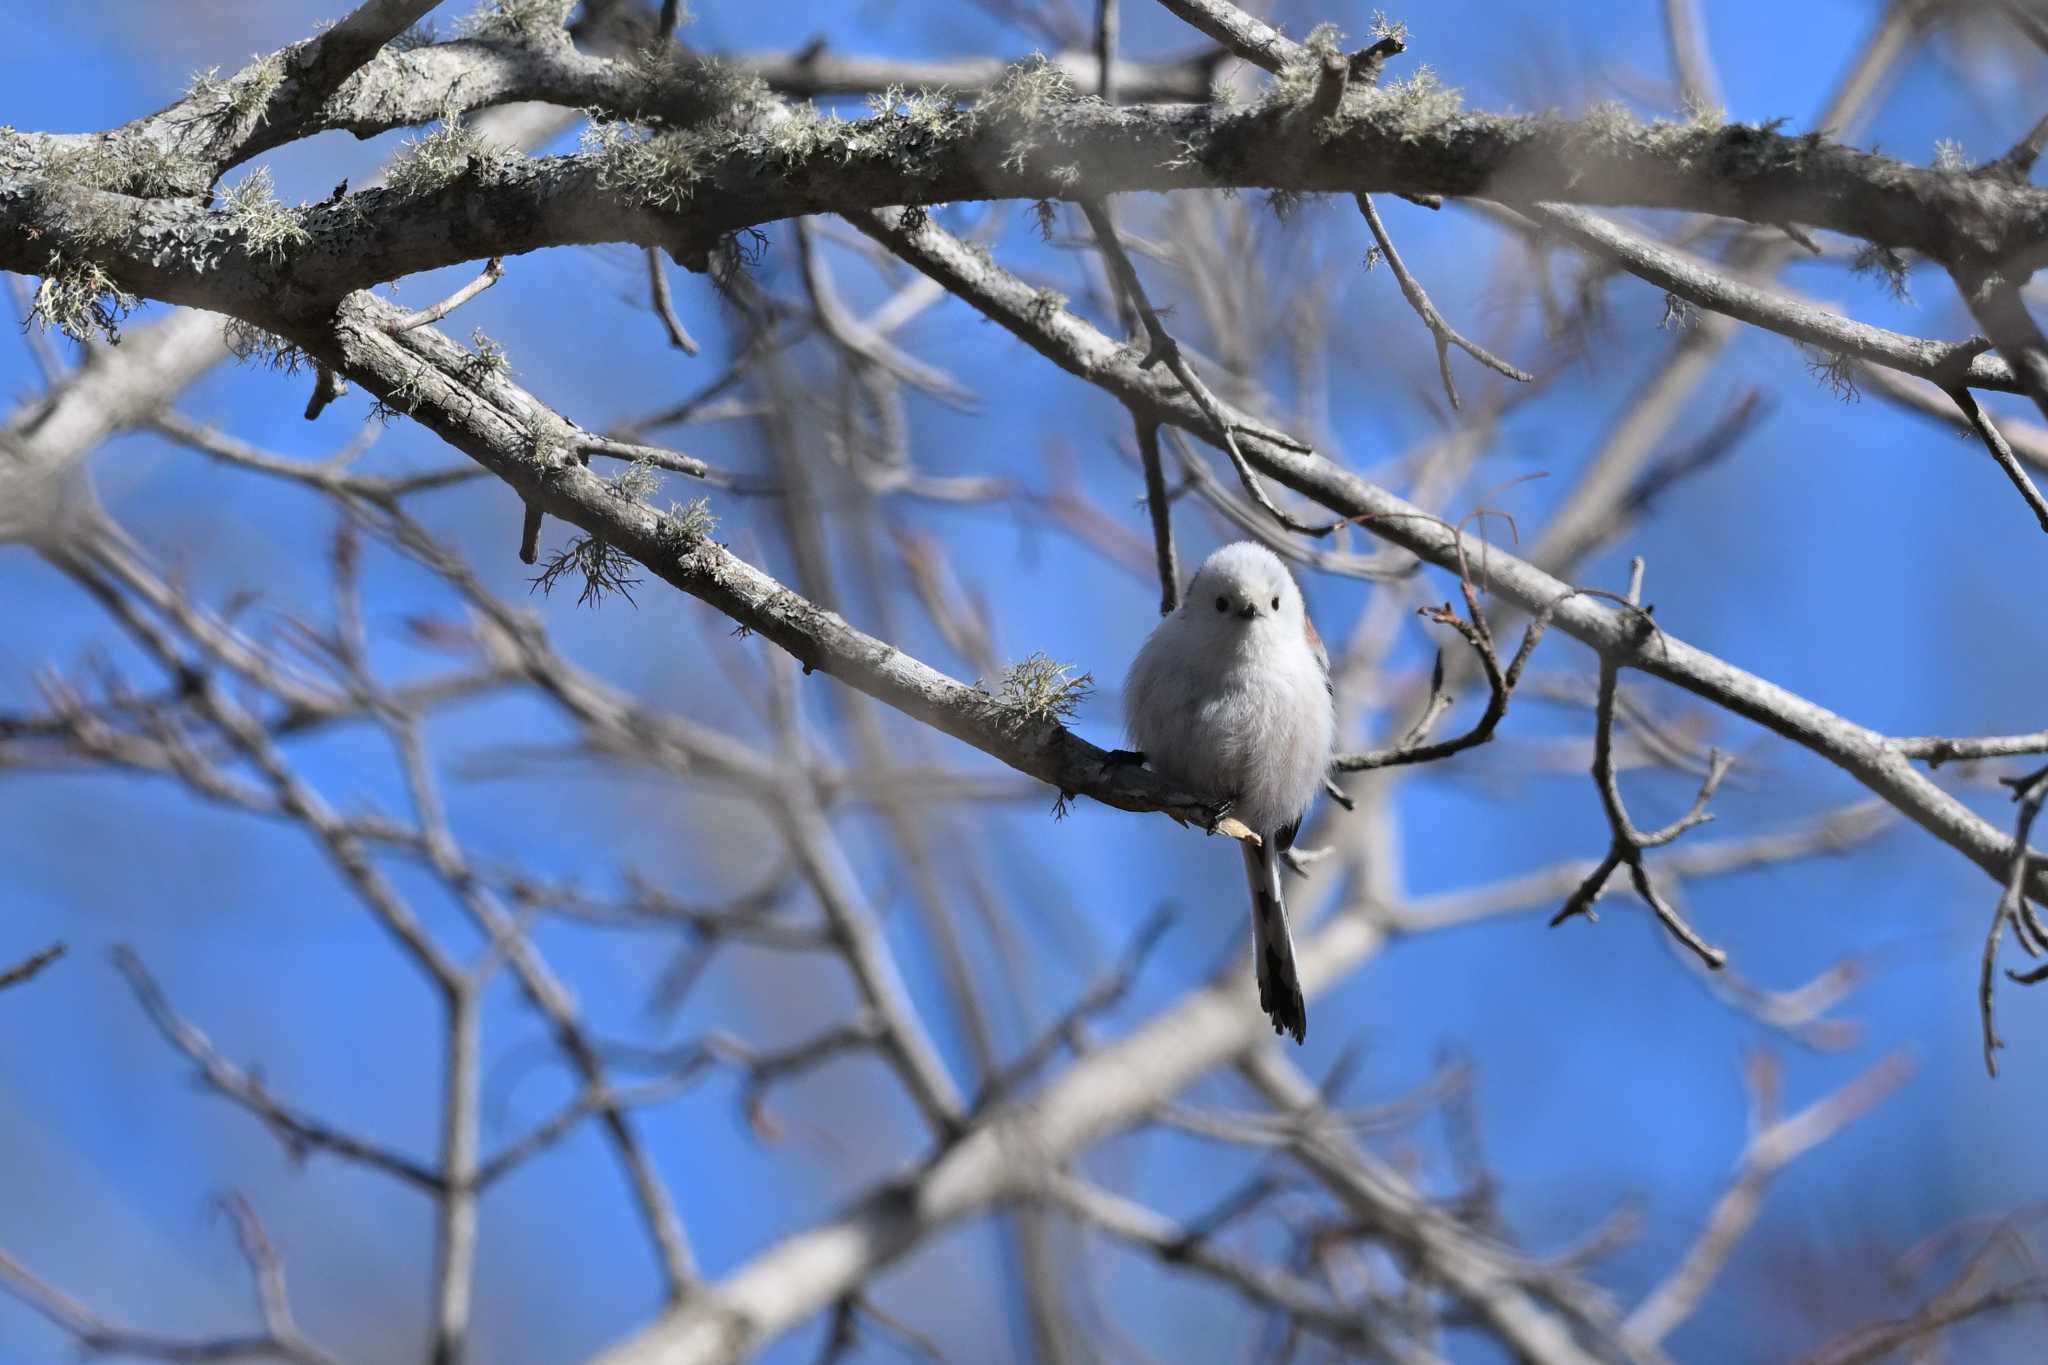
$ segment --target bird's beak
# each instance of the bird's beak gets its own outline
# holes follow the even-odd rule
[[[1247,604],[1236,613],[1240,619],[1247,620],[1255,619],[1258,613],[1256,604]]]

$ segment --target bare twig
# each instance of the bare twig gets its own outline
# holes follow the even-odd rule
[[[1549,921],[1553,927],[1578,914],[1594,920],[1593,907],[1614,871],[1626,865],[1635,890],[1666,930],[1711,969],[1725,966],[1726,953],[1704,942],[1658,889],[1643,862],[1643,851],[1667,844],[1685,832],[1713,818],[1705,808],[1733,762],[1717,752],[1711,756],[1708,771],[1688,812],[1659,830],[1645,832],[1634,827],[1622,798],[1613,758],[1614,711],[1620,664],[1603,654],[1599,679],[1592,775],[1613,835],[1609,851]],[[1644,561],[1635,559],[1626,601],[1632,608],[1639,604]],[[1649,632],[1656,630],[1645,612],[1637,620]]]
[[[663,326],[672,346],[690,356],[699,354],[700,346],[684,327],[674,309],[672,294],[659,247],[648,247],[644,253],[648,273],[651,304]],[[676,0],[670,0],[671,8]]]
[[[1139,364],[1142,370],[1164,361],[1209,422],[1213,441],[1227,452],[1246,491],[1260,507],[1288,530],[1319,537],[1333,531],[1342,521],[1319,525],[1306,523],[1285,512],[1274,503],[1241,451],[1232,425],[1226,418],[1213,393],[1188,363],[1175,339],[1167,332],[1114,228],[1102,200],[1084,200],[1081,205],[1104,257],[1120,287],[1138,311],[1148,335],[1148,351]]]
[[[1551,610],[1540,612],[1533,618],[1508,666],[1502,667],[1469,574],[1460,578],[1470,618],[1458,616],[1447,602],[1439,607],[1422,609],[1419,614],[1436,623],[1451,626],[1467,641],[1482,669],[1489,688],[1488,701],[1478,720],[1465,733],[1443,741],[1428,742],[1428,734],[1454,702],[1444,685],[1444,659],[1439,651],[1432,669],[1429,695],[1421,713],[1395,746],[1336,756],[1331,766],[1334,772],[1355,772],[1438,761],[1491,740],[1534,649],[1549,625]]]
[[[1120,23],[1119,0],[1097,0],[1097,19],[1095,29],[1094,53],[1098,69],[1095,94],[1106,104],[1117,104],[1116,59]]]
[[[1918,736],[1894,738],[1890,744],[1904,756],[1925,761],[1933,768],[1954,761],[1967,761],[2048,753],[2048,730],[2023,734],[1976,737]]]
[[[1177,609],[1179,597],[1178,566],[1172,531],[1170,502],[1165,484],[1159,445],[1159,428],[1157,423],[1134,416],[1137,441],[1144,477],[1147,507],[1151,524],[1160,588],[1160,615],[1169,615]]]
[[[2000,272],[1957,267],[1950,272],[1973,316],[2010,367],[2017,391],[2026,395],[2044,415],[2048,415],[2048,340],[2029,312],[2015,280]],[[1975,381],[1967,378],[1960,385],[1955,374],[1926,376],[1953,390]]]
[[[0,990],[26,982],[65,954],[67,946],[62,943],[55,943],[0,971]]]
[[[2025,391],[2013,365],[1985,353],[1991,344],[1979,337],[1951,343],[1919,338],[1859,322],[1776,289],[1766,288],[1726,275],[1678,249],[1658,244],[1591,211],[1561,204],[1539,203],[1524,208],[1531,218],[1570,241],[1693,304],[1778,333],[1821,350],[1881,365],[1952,387],[1959,380],[1970,387],[2012,392]]]
[[[1980,168],[1979,174],[1991,170],[2014,182],[2025,183],[2044,150],[2048,148],[2048,115],[2044,115],[2030,128],[2029,132],[1986,168]]]
[[[1276,29],[1224,0],[1160,0],[1164,7],[1238,56],[1270,72],[1276,72],[1287,62],[1298,58],[1302,48]]]
[[[1211,1240],[1113,1192],[1070,1176],[1056,1177],[1050,1192],[1059,1205],[1083,1224],[1157,1256],[1163,1263],[1207,1277],[1260,1307],[1270,1309],[1336,1343],[1411,1362],[1434,1358],[1405,1342],[1397,1347],[1372,1325],[1377,1315],[1335,1302],[1312,1282],[1218,1247]]]
[[[2001,470],[2013,484],[2044,531],[2048,533],[2048,504],[1996,425],[1982,409],[1967,388],[1959,387],[1950,390],[1950,396],[1965,418],[1980,437]]]
[[[437,303],[394,320],[387,324],[390,331],[396,334],[439,322],[451,313],[496,283],[503,275],[503,257],[492,256],[479,276]]]
[[[1496,356],[1467,338],[1450,326],[1404,263],[1369,196],[1357,193],[1354,200],[1408,303],[1432,334],[1437,356],[1440,378],[1452,409],[1461,408],[1461,401],[1449,364],[1449,348],[1454,345],[1482,364],[1507,377],[1523,383],[1533,382],[1533,376]]]
[[[2016,938],[2032,953],[2048,952],[2048,935],[2034,914],[2027,885],[2034,860],[2029,847],[2031,829],[2044,801],[2048,799],[2048,767],[2023,777],[2000,779],[2009,787],[2017,808],[2010,870],[1996,904],[1982,953],[1978,995],[1983,1037],[1983,1057],[1988,1075],[1997,1076],[1995,1052],[2004,1046],[1995,1029],[1993,1015],[1993,985],[1997,952],[2005,926],[2012,923]],[[2048,978],[2048,972],[2037,971],[2025,973],[2008,973],[2020,984],[2032,984]]]
[[[133,951],[124,946],[115,948],[111,959],[127,980],[150,1019],[167,1040],[195,1064],[207,1086],[255,1114],[295,1156],[319,1150],[383,1172],[436,1196],[444,1189],[444,1174],[410,1157],[361,1138],[291,1108],[271,1094],[260,1080],[224,1058],[203,1033],[176,1013],[163,992]]]
[[[204,1337],[173,1337],[118,1327],[38,1277],[8,1254],[0,1251],[0,1287],[70,1334],[82,1350],[97,1354],[116,1354],[170,1362],[282,1361],[295,1365],[339,1365],[338,1359],[299,1336],[281,1336],[273,1332],[260,1335]]]
[[[324,1354],[305,1340],[297,1324],[290,1303],[283,1257],[276,1249],[250,1201],[239,1192],[230,1192],[223,1197],[223,1205],[235,1224],[238,1241],[249,1266],[258,1309],[268,1331],[275,1340],[311,1359],[324,1359]]]

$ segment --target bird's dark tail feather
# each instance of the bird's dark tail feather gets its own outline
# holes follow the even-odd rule
[[[1299,980],[1279,875],[1280,855],[1270,839],[1263,845],[1242,844],[1252,901],[1253,954],[1261,1006],[1274,1025],[1276,1033],[1291,1034],[1298,1045],[1304,1041],[1307,1021],[1305,1000]]]

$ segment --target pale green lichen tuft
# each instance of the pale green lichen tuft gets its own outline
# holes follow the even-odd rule
[[[1730,146],[1746,148],[1741,154],[1778,160],[1801,154],[1798,145],[1767,137],[1731,142],[1714,136],[1726,126],[1721,109],[1699,103],[1688,104],[1684,118],[1647,120],[1626,104],[1610,100],[1592,105],[1574,127],[1573,139],[1590,153],[1602,156],[1642,151],[1685,169],[1702,169],[1702,157],[1730,155]],[[1757,125],[1760,133],[1771,134],[1778,130],[1775,124]]]
[[[1463,96],[1458,89],[1445,85],[1429,65],[1421,64],[1408,77],[1378,87],[1385,97],[1385,102],[1415,124],[1430,124],[1454,117],[1463,110]]]
[[[687,204],[718,155],[732,146],[732,134],[720,130],[693,128],[656,133],[641,126],[594,115],[582,135],[582,144],[594,162],[599,186],[656,208],[675,209]]]
[[[470,173],[485,179],[493,178],[519,158],[517,150],[479,133],[462,122],[452,110],[434,130],[423,136],[408,138],[402,142],[386,173],[386,184],[402,195],[409,196],[434,192]]]
[[[1964,172],[1970,169],[1971,163],[1962,144],[1954,139],[1942,138],[1935,143],[1934,169],[1948,172]]]
[[[224,192],[221,206],[234,230],[238,232],[251,253],[279,263],[312,239],[303,223],[300,209],[286,207],[277,199],[270,170],[266,167],[259,167],[245,175],[237,184]]]
[[[1027,166],[1034,152],[1049,144],[1057,145],[1063,138],[1063,116],[1076,109],[1100,105],[1098,97],[1082,93],[1064,69],[1036,51],[1024,61],[1011,66],[975,105],[971,115],[977,124],[995,122],[1013,131],[999,164],[1006,172],[1021,173]]]
[[[1605,147],[1617,147],[1635,141],[1645,128],[1644,122],[1628,105],[1616,100],[1602,100],[1587,109],[1579,124],[1580,136],[1586,140]]]
[[[618,60],[627,75],[626,108],[659,108],[659,123],[680,128],[721,121],[730,126],[780,114],[779,104],[765,80],[756,73],[716,57],[696,54],[671,43],[639,48]]]
[[[158,142],[130,131],[54,149],[43,163],[43,175],[49,181],[142,197],[163,197],[201,193],[211,177],[211,168],[198,157],[181,154]]]
[[[971,125],[972,113],[958,106],[950,92],[943,89],[910,91],[894,85],[868,98],[869,118],[850,121],[807,104],[791,107],[757,126],[733,132],[733,145],[741,145],[785,166],[828,154],[844,163],[857,158],[882,158],[903,170],[919,173],[932,166],[938,153],[947,146],[946,138]]]
[[[222,78],[217,67],[195,74],[188,85],[186,100],[199,107],[201,117],[215,124],[214,141],[219,145],[233,145],[248,137],[266,119],[269,103],[286,78],[283,52],[254,56],[249,64],[231,76]]]
[[[976,113],[990,117],[1012,117],[1027,121],[1036,120],[1087,100],[1064,68],[1036,50],[1023,60],[1010,66],[976,104]]]
[[[1707,102],[1695,92],[1688,92],[1683,104],[1684,126],[1697,131],[1717,131],[1726,124],[1726,110],[1720,106]]]
[[[426,382],[429,372],[427,365],[421,364],[396,384],[387,397],[380,398],[374,403],[373,412],[380,421],[387,422],[398,415],[415,413],[427,396]]]
[[[528,463],[544,472],[554,471],[567,456],[576,431],[570,423],[549,409],[541,408],[532,415],[526,426],[527,449],[525,453]]]
[[[708,498],[701,497],[682,503],[671,502],[669,509],[658,518],[657,533],[664,543],[674,548],[709,538],[716,528],[717,520],[711,510]]]
[[[569,13],[574,7],[574,0],[488,0],[485,4],[456,20],[455,31],[458,37],[483,40],[504,39],[528,41],[561,34]]]
[[[460,363],[459,376],[466,385],[473,388],[479,387],[490,379],[509,375],[510,369],[505,348],[490,337],[479,327],[472,331],[472,353]]]
[[[61,253],[53,252],[31,304],[29,318],[47,329],[53,327],[80,344],[101,338],[116,344],[120,339],[120,324],[140,301],[122,289],[100,265],[90,262],[67,263]]]
[[[1663,302],[1663,312],[1658,325],[1661,330],[1684,331],[1692,325],[1697,313],[1695,305],[1675,293],[1666,291]]]
[[[809,104],[782,105],[757,76],[727,64],[652,49],[631,59],[651,90],[658,89],[669,127],[620,118],[592,109],[581,140],[601,187],[653,208],[673,210],[691,202],[703,182],[735,152],[757,158],[783,170],[820,158],[885,160],[896,171],[918,174],[932,167],[957,136],[988,120],[1008,120],[1018,129],[1002,164],[1015,171],[1043,140],[1058,138],[1056,111],[1085,101],[1064,71],[1041,56],[1017,65],[972,107],[963,107],[948,89],[888,87],[867,98],[869,117],[854,120]],[[1079,168],[1062,164],[1049,172],[1063,189],[1079,181]],[[676,91],[677,81],[688,82],[698,97],[678,106]]]
[[[959,105],[950,91],[943,88],[910,91],[896,85],[869,99],[870,118],[846,127],[847,155],[882,156],[903,169],[918,174],[929,170],[949,137],[972,125],[973,115]]]
[[[1033,296],[1027,307],[1027,314],[1035,322],[1043,324],[1048,321],[1067,304],[1069,296],[1048,287],[1040,287],[1034,291]]]
[[[611,495],[624,501],[637,503],[650,497],[662,487],[662,476],[658,470],[644,459],[636,459],[605,481],[607,490]]]
[[[922,88],[913,92],[900,85],[893,85],[868,97],[866,102],[872,118],[880,120],[900,120],[909,127],[932,134],[947,133],[967,116],[949,91],[942,87],[937,89]]]
[[[1073,666],[1059,663],[1042,652],[1035,652],[1006,670],[995,693],[996,700],[1010,711],[1019,722],[1028,724],[1063,723],[1072,719],[1080,703],[1093,688],[1092,674],[1074,672]]]
[[[842,143],[850,125],[836,114],[823,111],[809,104],[791,106],[785,118],[778,119],[761,134],[765,148],[772,157],[786,164],[810,157]]]
[[[1303,41],[1294,57],[1285,63],[1275,75],[1270,98],[1277,103],[1290,105],[1304,103],[1312,97],[1322,78],[1323,63],[1326,57],[1341,55],[1343,51],[1343,34],[1334,24],[1322,23],[1317,25]]]

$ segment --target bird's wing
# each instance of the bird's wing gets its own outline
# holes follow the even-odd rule
[[[1305,638],[1311,653],[1319,664],[1327,691],[1334,695],[1334,685],[1331,677],[1328,653],[1323,641],[1312,620],[1304,609],[1304,622]]]

